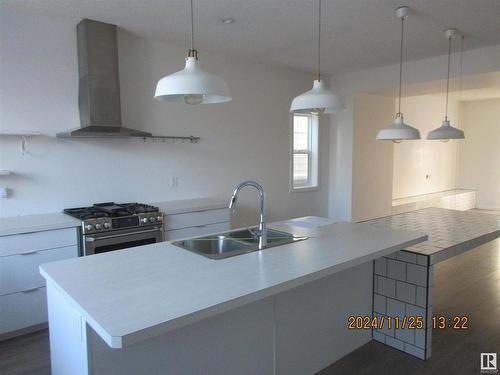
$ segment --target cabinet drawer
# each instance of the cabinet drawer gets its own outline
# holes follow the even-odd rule
[[[64,228],[64,229],[27,233],[0,237],[0,256],[5,256],[27,252],[44,250],[73,245],[77,245],[77,233],[76,228]]]
[[[209,234],[223,232],[230,230],[230,222],[222,222],[222,223],[202,225],[203,226],[184,228],[185,229],[170,230],[165,232],[165,238],[167,241],[171,241],[186,238],[197,237]]]
[[[15,255],[0,257],[0,295],[18,292],[25,290],[45,286],[45,281],[39,272],[39,265],[43,263],[59,260],[77,257],[78,253],[77,246],[69,246],[60,248],[26,253],[23,255]]]
[[[213,224],[222,222],[226,222],[230,221],[229,216],[229,209],[225,208],[223,209],[209,210],[179,214],[165,216],[165,230],[172,230],[191,227],[209,224]]]
[[[46,288],[42,287],[29,291],[0,296],[0,334],[9,332],[46,322],[47,318]]]

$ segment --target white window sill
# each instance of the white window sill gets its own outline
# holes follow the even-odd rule
[[[305,186],[303,187],[290,188],[289,190],[289,193],[293,193],[308,192],[318,191],[319,190],[319,186]]]

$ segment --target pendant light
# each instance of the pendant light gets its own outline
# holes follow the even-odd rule
[[[229,89],[225,81],[218,77],[202,70],[199,65],[198,58],[198,52],[194,47],[194,28],[193,5],[193,0],[190,0],[191,30],[190,48],[188,52],[184,69],[160,79],[156,86],[155,99],[162,101],[184,103],[193,105],[198,104],[202,104],[221,103],[231,101],[231,97]]]
[[[343,97],[326,88],[324,82],[321,78],[320,64],[321,60],[321,0],[318,0],[318,44],[317,79],[313,81],[313,88],[310,90],[294,98],[291,104],[290,112],[299,113],[309,113],[318,115],[324,113],[333,113],[346,107],[345,106]]]
[[[443,142],[447,142],[451,139],[464,139],[465,137],[463,131],[454,127],[450,125],[450,122],[448,118],[448,105],[449,91],[450,71],[451,49],[451,40],[459,34],[458,30],[454,29],[449,29],[445,31],[445,34],[448,39],[448,52],[447,83],[446,94],[445,117],[441,126],[431,131],[427,135],[427,140],[439,140]],[[462,47],[461,60],[463,57],[463,37],[462,40]]]
[[[401,19],[401,28],[400,51],[400,60],[399,83],[398,106],[398,111],[396,115],[394,123],[389,127],[380,130],[377,135],[377,140],[390,140],[396,143],[400,143],[404,140],[413,140],[421,138],[419,130],[404,123],[403,114],[401,111],[401,97],[403,66],[403,47],[404,25],[404,21],[408,13],[409,7],[403,6],[395,10],[397,17]]]

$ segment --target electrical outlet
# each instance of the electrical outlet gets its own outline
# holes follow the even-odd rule
[[[0,198],[7,198],[8,196],[8,189],[5,187],[0,187]]]
[[[176,176],[172,177],[171,176],[170,183],[170,184],[172,188],[176,188],[178,185],[178,177]]]

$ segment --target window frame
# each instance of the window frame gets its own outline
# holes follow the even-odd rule
[[[290,178],[289,191],[290,193],[314,191],[319,190],[320,186],[319,165],[319,119],[318,115],[298,113],[291,113],[291,120],[290,153]],[[294,150],[294,120],[295,116],[308,117],[309,131],[308,141],[309,145],[307,150]],[[308,154],[308,174],[307,183],[303,186],[295,186],[294,181],[294,154]]]

